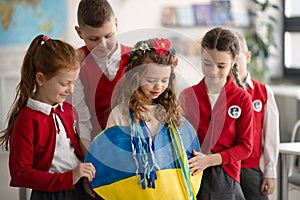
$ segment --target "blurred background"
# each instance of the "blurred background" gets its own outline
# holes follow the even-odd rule
[[[241,32],[246,36],[250,51],[252,51],[253,57],[250,69],[252,76],[269,84],[274,91],[280,114],[281,142],[289,141],[293,125],[300,117],[300,89],[299,84],[300,78],[300,59],[297,54],[300,43],[300,3],[296,0],[181,0],[109,0],[118,18],[118,36],[121,43],[132,45],[140,39],[146,39],[152,37],[168,37],[177,49],[181,62],[178,72],[184,83],[178,89],[197,83],[201,78],[200,62],[198,50],[201,37],[210,29],[216,26],[221,26]],[[77,48],[84,45],[82,41],[77,35],[74,28],[77,23],[77,8],[80,0],[0,0],[0,17],[1,21],[0,32],[0,124],[1,131],[5,126],[7,114],[15,93],[15,89],[19,81],[22,60],[29,44],[37,34],[46,34],[53,38],[62,39]],[[2,200],[19,199],[19,189],[9,187],[8,152],[0,151],[0,194]]]

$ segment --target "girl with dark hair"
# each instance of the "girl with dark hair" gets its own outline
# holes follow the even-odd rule
[[[241,85],[237,73],[237,60],[239,52],[239,45],[237,37],[229,30],[218,27],[212,29],[206,33],[201,42],[202,51],[201,52],[203,78],[198,84],[184,90],[180,96],[184,104],[184,112],[186,117],[192,124],[197,131],[201,147],[202,153],[194,151],[194,156],[189,160],[190,170],[196,174],[203,169],[203,181],[199,192],[197,198],[203,200],[227,200],[244,199],[240,184],[240,175],[241,161],[249,156],[252,150],[253,144],[253,113],[251,99],[250,95],[243,89],[237,86],[235,82]]]

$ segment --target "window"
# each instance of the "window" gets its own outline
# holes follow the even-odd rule
[[[295,79],[298,77],[299,80],[300,70],[300,57],[299,53],[300,43],[300,1],[298,0],[283,0],[284,15],[283,34],[283,56],[284,70],[284,74],[285,78],[291,79]]]

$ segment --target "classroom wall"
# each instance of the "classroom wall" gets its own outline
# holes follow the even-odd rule
[[[149,37],[166,34],[175,34],[191,40],[197,40],[203,36],[205,32],[211,28],[203,26],[188,28],[174,28],[170,29],[161,26],[161,7],[167,5],[180,5],[203,2],[207,2],[209,0],[171,0],[137,0],[110,0],[110,1],[114,8],[119,22],[118,31],[119,35],[125,37],[130,44],[140,37]],[[0,58],[1,62],[0,69],[0,128],[3,129],[6,122],[7,113],[15,95],[14,92],[19,81],[20,69],[25,52],[29,44],[22,44],[2,47],[0,45]],[[65,0],[67,7],[68,17],[66,26],[64,32],[57,38],[67,41],[75,47],[79,47],[84,44],[77,35],[75,31],[74,26],[77,24],[76,13],[79,0]],[[2,200],[11,200],[18,199],[18,189],[9,187],[9,174],[7,165],[8,159],[8,153],[0,150],[0,194]],[[282,74],[280,56],[277,60],[273,61],[271,71],[270,70],[271,76],[280,77]],[[197,74],[182,68],[178,71],[184,77],[191,77],[192,82],[196,81],[199,77]],[[249,1],[232,0],[232,5],[238,9],[242,6],[243,7]],[[238,30],[242,32],[246,30],[242,29]],[[192,68],[188,68],[191,70],[196,70]],[[195,75],[197,76],[192,77],[191,74]],[[271,0],[275,2],[279,0]]]

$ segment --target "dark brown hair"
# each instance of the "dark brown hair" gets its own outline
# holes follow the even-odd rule
[[[8,149],[8,139],[14,123],[21,109],[25,107],[29,98],[30,98],[38,87],[37,83],[35,79],[38,72],[40,72],[44,74],[47,80],[48,80],[57,75],[60,69],[64,69],[77,70],[80,66],[78,62],[75,50],[72,46],[62,41],[58,40],[49,39],[42,35],[38,35],[31,43],[25,55],[22,66],[21,71],[21,79],[16,89],[16,95],[8,116],[8,124],[6,129],[0,132],[4,134],[0,137],[0,147],[4,146],[7,151]]]
[[[204,51],[205,48],[212,49],[216,49],[220,51],[229,51],[231,55],[232,59],[233,59],[239,54],[240,48],[239,44],[239,40],[236,35],[231,31],[229,29],[225,29],[220,27],[216,27],[207,32],[203,38],[201,42],[201,46]],[[237,73],[237,61],[233,66],[231,70],[231,72],[238,86],[244,88],[244,87]]]
[[[100,27],[107,22],[111,20],[115,16],[114,13],[113,9],[110,4],[107,0],[81,0],[78,7],[77,14],[78,26],[83,26],[88,25],[94,27]]]

